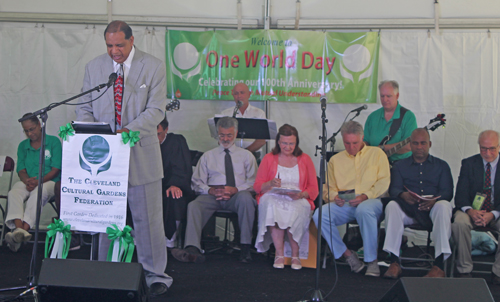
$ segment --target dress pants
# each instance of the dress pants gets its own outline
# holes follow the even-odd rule
[[[255,217],[255,212],[257,204],[250,191],[239,191],[227,201],[217,201],[214,196],[207,194],[200,195],[188,205],[186,233],[185,236],[185,247],[190,246],[194,246],[201,250],[201,238],[202,230],[205,225],[214,212],[218,210],[225,210],[237,213],[239,225],[241,232],[240,244],[251,244],[252,238],[252,230]]]
[[[368,199],[359,204],[357,207],[351,207],[347,201],[341,208],[333,202],[323,205],[322,212],[322,224],[321,231],[323,236],[326,240],[336,259],[340,258],[347,249],[338,231],[337,226],[356,220],[359,225],[364,247],[364,258],[365,262],[371,262],[377,259],[378,235],[378,224],[382,214],[383,206],[380,199]],[[313,216],[314,221],[318,226],[318,210],[316,210]]]
[[[451,224],[452,208],[451,203],[445,200],[441,200],[436,202],[429,214],[433,224],[433,229],[431,235],[431,239],[435,245],[435,256],[436,258],[442,254],[445,261],[451,254],[451,250],[449,242],[451,235]],[[383,250],[399,257],[402,238],[404,230],[404,226],[418,223],[412,218],[407,215],[396,201],[390,201],[385,210],[385,223],[386,235]]]
[[[476,227],[472,221],[469,215],[459,210],[454,215],[454,221],[452,224],[452,234],[455,244],[457,244],[457,253],[456,257],[457,263],[457,269],[459,273],[469,273],[472,271],[473,267],[471,251],[472,247],[471,238],[471,231]],[[495,261],[492,270],[495,275],[500,276],[500,250],[497,246],[497,251],[495,257]],[[500,219],[498,220],[493,219],[487,226],[500,232]]]
[[[15,229],[14,219],[19,219],[29,224],[32,229],[36,221],[36,210],[37,206],[38,186],[31,192],[26,189],[26,185],[21,181],[15,183],[11,190],[8,193],[8,204],[6,221],[6,225],[11,229]],[[54,189],[55,181],[48,181],[43,184],[42,193],[42,207],[46,204],[48,200],[54,196]],[[23,205],[26,200],[26,206]]]
[[[161,194],[161,180],[144,185],[128,187],[128,203],[133,221],[134,227],[133,235],[137,252],[138,262],[142,264],[145,271],[146,281],[149,287],[153,283],[160,282],[166,284],[169,288],[174,280],[165,273],[167,262],[166,244],[163,223],[162,201]],[[106,234],[100,234],[99,249],[99,261],[106,261],[110,243]]]

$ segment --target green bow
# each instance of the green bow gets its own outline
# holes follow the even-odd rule
[[[113,261],[112,258],[115,241],[117,238],[119,242],[119,255],[123,250],[123,255],[118,260],[121,262],[126,262],[130,263],[131,262],[135,246],[134,244],[134,240],[130,233],[133,229],[129,226],[125,226],[123,230],[119,229],[116,224],[112,224],[112,227],[107,227],[106,232],[108,234],[108,238],[111,242],[108,252],[107,257],[107,261]]]
[[[71,124],[72,123],[68,123],[64,126],[62,126],[60,127],[59,136],[62,140],[67,141],[69,136],[70,136],[74,135],[74,131],[75,132]]]
[[[139,133],[140,135],[140,131],[131,131],[128,133],[124,131],[125,132],[121,132],[122,140],[124,144],[130,143],[130,147],[132,147],[140,140]]]
[[[52,248],[56,238],[57,232],[61,232],[63,235],[63,254],[61,255],[62,259],[66,259],[68,254],[70,245],[71,237],[71,225],[65,225],[61,219],[57,219],[54,223],[51,223],[47,228],[50,230],[46,233],[45,252],[45,258],[49,257],[49,252]]]

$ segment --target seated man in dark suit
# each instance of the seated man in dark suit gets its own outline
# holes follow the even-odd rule
[[[462,164],[456,189],[455,200],[456,211],[454,215],[454,221],[452,224],[452,235],[454,240],[457,245],[457,270],[460,277],[466,277],[470,278],[473,267],[471,255],[471,230],[480,227],[490,227],[500,231],[500,223],[498,219],[500,214],[500,177],[498,168],[499,152],[499,133],[492,130],[487,130],[480,133],[478,140],[480,150],[480,154],[462,160]],[[492,282],[500,286],[500,249],[497,249],[495,260],[492,270]],[[475,199],[483,200],[482,204],[474,202]]]
[[[192,198],[191,182],[192,170],[190,152],[186,140],[183,136],[178,134],[168,133],[168,122],[165,117],[157,127],[157,133],[160,144],[162,159],[164,176],[162,180],[163,214],[164,225],[167,247],[173,248],[175,241],[177,232],[177,228],[181,220],[186,217],[187,204]]]

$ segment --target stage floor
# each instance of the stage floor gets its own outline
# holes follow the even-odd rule
[[[174,282],[166,296],[153,299],[151,301],[187,302],[192,301],[236,301],[240,302],[261,301],[302,301],[310,299],[315,285],[316,270],[308,268],[293,272],[290,267],[280,270],[272,268],[272,260],[261,254],[254,254],[252,264],[246,264],[238,262],[238,251],[229,254],[222,252],[208,255],[205,264],[182,263],[169,256],[166,272],[174,278]],[[321,269],[319,287],[323,292],[324,297],[336,285],[332,293],[327,297],[327,301],[377,301],[398,281],[364,276],[364,271],[360,274],[353,274],[347,265],[337,265],[337,273],[331,259],[327,263],[327,269]],[[33,245],[29,243],[21,247],[19,253],[12,253],[5,244],[0,249],[0,261],[1,265],[0,284],[1,288],[26,285],[30,259]],[[500,302],[500,287],[490,284],[490,274],[472,274],[476,278],[485,278],[495,300]],[[90,246],[83,246],[80,250],[71,252],[67,258],[80,259],[88,259],[90,254]],[[411,277],[417,277],[425,275],[426,271],[404,271],[402,276]],[[0,296],[11,295],[21,292],[0,292]],[[45,246],[40,243],[39,248],[40,260]],[[386,268],[381,266],[381,274],[385,272]],[[24,301],[33,301],[31,297]],[[69,296],[67,301],[72,301]]]

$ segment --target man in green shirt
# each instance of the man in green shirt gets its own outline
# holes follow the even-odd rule
[[[389,81],[382,81],[379,85],[381,108],[371,113],[366,121],[364,129],[364,142],[371,146],[379,146],[383,138],[389,134],[391,126],[394,122],[400,118],[404,111],[405,111],[399,127],[393,136],[382,147],[384,151],[388,151],[402,141],[411,136],[412,131],[417,128],[417,124],[415,116],[411,111],[407,110],[400,105],[398,101],[399,97],[399,85],[395,80]],[[394,162],[411,156],[410,144],[407,144],[394,154],[389,157],[389,162]]]

